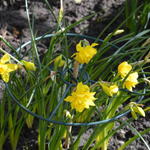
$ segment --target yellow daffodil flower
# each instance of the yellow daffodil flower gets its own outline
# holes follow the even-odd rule
[[[90,88],[86,85],[85,85],[81,82],[79,83],[78,84],[75,91],[72,92],[71,96],[67,96],[69,97],[65,98],[65,102],[66,101],[71,103],[71,107],[72,109],[76,109],[76,111],[81,112],[86,108],[87,110],[89,107],[90,106],[95,106],[94,102],[93,102],[96,98],[94,97],[95,93],[96,92],[90,92]]]
[[[138,73],[136,72],[134,72],[130,74],[127,78],[123,84],[123,86],[129,90],[130,91],[132,91],[132,87],[133,89],[138,83],[138,79],[137,81],[138,77]]]
[[[127,63],[129,62],[124,61],[126,62],[122,62],[118,67],[118,73],[122,78],[126,78],[124,77],[132,70],[132,66],[129,64]]]
[[[23,60],[21,61],[27,70],[34,71],[36,70],[35,64],[34,63]]]
[[[62,55],[57,56],[54,60],[54,66],[57,67],[61,67],[65,65],[65,61],[62,59]]]
[[[118,89],[119,90],[117,85],[113,84],[113,85],[110,83],[102,81],[99,82],[99,83],[101,86],[103,90],[108,96],[112,96],[117,93],[118,93]]]
[[[75,58],[73,58],[81,64],[87,63],[85,64],[89,63],[89,62],[97,52],[97,51],[94,47],[98,45],[97,43],[92,43],[91,45],[87,45],[82,47],[81,44],[81,40],[76,46],[76,48],[77,52],[72,56],[75,56]]]
[[[144,117],[145,117],[145,113],[143,108],[139,106],[144,106],[142,104],[138,104],[134,102],[130,102],[129,105],[129,109],[130,107],[131,113],[133,118],[136,119],[138,118],[136,114],[137,113]]]
[[[10,61],[10,56],[7,54],[5,54],[0,60],[0,74],[2,78],[5,82],[8,82],[9,80],[10,72],[14,71],[18,69],[18,65],[16,64],[11,64],[7,63]]]

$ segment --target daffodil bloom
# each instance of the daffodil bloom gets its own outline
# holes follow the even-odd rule
[[[129,105],[129,107],[131,111],[132,117],[135,119],[137,119],[137,117],[136,113],[140,114],[141,116],[145,117],[145,113],[142,107],[139,106],[144,106],[142,104],[138,104],[134,102],[130,102]]]
[[[5,54],[0,60],[0,74],[2,78],[5,82],[8,82],[9,80],[10,72],[14,71],[18,69],[18,65],[16,64],[11,64],[7,63],[10,61],[10,56],[7,54]]]
[[[132,87],[133,89],[138,83],[138,79],[137,81],[138,77],[138,73],[136,72],[134,72],[130,74],[125,81],[124,80],[123,86],[129,90],[130,91],[132,91]]]
[[[74,59],[80,63],[81,64],[87,63],[85,64],[89,63],[89,62],[97,52],[97,51],[94,47],[98,45],[97,43],[93,43],[90,45],[83,46],[81,45],[81,40],[76,46],[76,50],[78,51],[74,54],[72,55],[76,57]]]
[[[64,66],[65,62],[62,58],[62,55],[57,56],[54,60],[54,64],[56,67],[60,67]]]
[[[86,85],[85,85],[81,82],[79,83],[78,84],[75,91],[72,92],[71,96],[67,96],[69,97],[65,98],[65,102],[66,101],[71,103],[71,107],[72,109],[76,109],[76,111],[81,112],[86,108],[87,110],[89,107],[90,106],[95,106],[94,102],[93,102],[96,98],[94,97],[95,93],[96,92],[90,92],[90,88]]]
[[[117,93],[118,93],[118,89],[119,90],[117,85],[106,82],[102,81],[99,82],[99,83],[101,86],[103,90],[108,96],[112,96]]]
[[[132,66],[129,64],[127,63],[129,62],[124,61],[126,62],[122,62],[118,67],[118,73],[122,78],[126,78],[124,77],[132,70]]]
[[[34,63],[23,60],[21,61],[27,70],[35,71],[36,69],[35,64]]]

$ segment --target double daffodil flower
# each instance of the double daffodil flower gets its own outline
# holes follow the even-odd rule
[[[18,65],[17,64],[13,64],[9,63],[10,61],[10,56],[7,54],[6,54],[3,56],[2,57],[0,60],[0,74],[2,78],[4,81],[5,82],[7,83],[9,81],[10,73],[11,72],[12,72],[18,69]]]
[[[86,85],[85,85],[81,82],[77,84],[76,90],[72,92],[71,96],[67,96],[69,97],[65,98],[65,102],[66,101],[71,103],[71,107],[72,109],[76,109],[76,111],[81,112],[86,108],[87,110],[89,107],[90,106],[95,106],[94,102],[92,101],[95,101],[96,98],[95,97],[94,98],[95,92],[90,92],[90,88]]]
[[[95,54],[96,56],[97,51],[96,48],[93,48],[99,44],[95,43],[90,44],[92,45],[88,45],[82,46],[81,44],[81,40],[76,46],[76,48],[77,52],[72,55],[76,57],[74,59],[81,64],[86,64],[84,63],[88,64],[91,59],[92,59]]]

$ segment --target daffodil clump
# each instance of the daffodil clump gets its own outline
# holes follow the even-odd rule
[[[108,26],[99,34],[100,36],[96,38],[90,36],[73,33],[68,33],[68,31],[86,19],[90,18],[93,14],[88,16],[73,24],[67,26],[63,19],[65,19],[64,0],[60,0],[60,8],[58,14],[53,16],[57,23],[56,30],[54,29],[52,34],[46,34],[36,37],[37,34],[32,30],[32,21],[30,18],[30,14],[27,0],[25,0],[27,18],[31,32],[31,40],[21,45],[16,49],[0,35],[0,50],[4,54],[0,59],[0,77],[4,82],[6,91],[2,100],[0,94],[0,150],[6,147],[8,143],[11,147],[7,149],[17,150],[19,138],[24,127],[33,128],[38,131],[36,147],[40,150],[60,150],[64,149],[73,150],[81,149],[86,150],[90,149],[95,150],[107,150],[109,145],[109,141],[114,134],[124,126],[129,124],[132,119],[128,117],[126,121],[118,120],[130,112],[133,119],[146,116],[146,111],[150,111],[150,107],[145,107],[144,103],[149,102],[149,87],[150,83],[148,70],[148,66],[143,66],[150,61],[150,52],[148,52],[150,44],[150,38],[143,45],[142,42],[147,38],[150,31],[146,30],[123,36],[118,34],[123,34],[124,30],[116,28],[104,37],[105,32]],[[92,132],[90,132],[88,139],[81,145],[80,143],[85,133],[91,128],[88,127],[92,127]],[[135,136],[122,144],[126,146],[138,137]],[[13,56],[1,48],[1,44],[3,48],[6,46],[13,52]],[[82,2],[85,6],[86,1],[80,0],[74,0],[78,5]],[[45,45],[43,41],[47,38],[50,41]],[[75,138],[73,136],[76,129],[78,133]],[[52,8],[47,1],[45,1],[49,8]],[[41,54],[41,43],[44,50]],[[141,132],[141,134],[146,133],[149,129]],[[81,39],[75,45],[74,44],[77,39]],[[93,43],[91,43],[84,38],[88,38]],[[140,89],[136,86],[141,83]],[[115,128],[116,122],[120,125]],[[73,55],[72,47],[75,47]],[[111,37],[116,36],[114,41]],[[130,62],[134,60],[139,60],[136,62]],[[103,40],[98,38],[103,36]],[[117,148],[121,150],[123,146]],[[126,61],[121,61],[127,59]]]
[[[119,93],[120,83],[122,83],[123,87],[124,88],[129,89],[127,90],[132,91],[138,83],[138,73],[136,72],[132,72],[132,66],[125,61],[118,65],[118,74],[121,78],[121,82],[119,78],[119,80],[114,82],[102,81],[103,80],[98,81],[99,88],[100,87],[101,87],[105,94],[111,97],[112,97],[118,94]],[[69,96],[66,98],[65,99],[66,102],[70,102],[71,104],[71,108],[77,110],[75,111],[81,112],[85,109],[88,109],[90,105],[91,106],[95,106],[94,102],[93,102],[96,98],[94,97],[95,93],[96,92],[90,92],[90,88],[86,85],[85,85],[81,82],[80,81],[77,85],[76,89],[72,91],[71,96]],[[74,67],[73,72],[74,70],[74,77],[77,78],[78,76],[78,72],[79,64],[85,64],[89,63],[92,58],[96,55],[97,51],[94,47],[98,45],[97,43],[94,43],[90,45],[86,43],[83,42],[83,47],[81,42],[81,40],[76,46],[77,52],[74,54],[73,55],[75,60]],[[60,60],[62,58],[60,57],[59,57]],[[57,60],[58,58],[56,58],[56,62]]]
[[[142,104],[137,104],[135,101],[137,96],[136,95],[137,91],[133,92],[139,82],[139,75],[134,66],[125,61],[119,64],[119,62],[116,70],[113,70],[116,66],[109,66],[110,61],[102,66],[103,62],[99,59],[98,48],[98,43],[90,43],[86,40],[81,40],[76,45],[76,52],[68,58],[65,56],[66,52],[59,54],[52,51],[52,56],[47,60],[51,54],[47,53],[46,58],[43,57],[42,61],[34,56],[31,58],[35,60],[37,59],[38,65],[36,66],[33,61],[20,60],[14,59],[13,64],[10,58],[15,58],[7,53],[0,60],[0,73],[1,77],[8,85],[7,87],[14,88],[11,93],[15,95],[16,99],[20,100],[20,103],[30,110],[31,109],[34,115],[39,117],[40,119],[52,121],[62,124],[70,126],[57,126],[56,128],[48,122],[41,123],[40,129],[43,133],[39,132],[39,140],[43,141],[43,134],[45,134],[46,143],[48,140],[46,123],[50,126],[48,132],[50,131],[52,135],[50,141],[50,149],[57,149],[62,148],[69,149],[70,137],[72,130],[71,125],[86,125],[101,124],[98,122],[105,122],[102,126],[97,126],[91,134],[91,139],[95,144],[94,149],[101,149],[106,150],[109,142],[109,137],[105,138],[113,131],[114,122],[107,122],[122,116],[122,112],[130,110],[133,118],[137,119],[139,115],[145,118],[145,111],[150,110],[150,108],[146,108],[144,109]],[[25,121],[28,127],[31,128],[34,121],[34,116],[28,114]],[[9,83],[10,79],[10,73],[16,71],[18,68],[18,72],[13,76],[14,81]],[[76,145],[78,141],[73,144],[72,149],[79,149]],[[108,71],[105,77],[105,72],[111,67],[113,74]],[[57,138],[53,137],[54,134],[59,136],[59,140],[55,142]],[[123,103],[128,101],[131,101],[124,107]],[[103,143],[98,146],[96,145],[105,139],[106,139]],[[134,100],[132,103],[132,97],[136,96]],[[123,109],[119,113],[119,109]],[[108,67],[105,71],[105,66]],[[88,147],[83,148],[88,150]],[[59,147],[57,143],[61,144]],[[102,70],[99,72],[99,68]]]
[[[110,78],[110,81],[103,81],[100,79],[90,86],[90,87],[81,82],[77,83],[77,84],[76,88],[73,88],[71,94],[64,99],[65,101],[70,103],[71,104],[71,108],[77,110],[75,111],[81,113],[76,120],[80,121],[85,119],[86,118],[82,116],[87,116],[89,111],[83,111],[90,108],[90,106],[95,106],[95,105],[100,102],[96,102],[101,98],[95,96],[99,95],[103,96],[102,94],[104,94],[107,100],[108,104],[108,106],[104,106],[105,108],[106,109],[101,112],[106,116],[102,119],[108,119],[113,118],[116,112],[120,106],[124,101],[124,97],[127,96],[128,98],[128,93],[123,93],[128,90],[129,90],[131,93],[133,90],[139,82],[138,81],[138,72],[134,71],[133,70],[132,65],[125,61],[118,65],[118,71],[114,77]],[[95,55],[96,55],[97,51],[94,47],[98,45],[97,43],[94,43],[90,45],[89,44],[85,44],[80,42],[76,45],[77,53],[73,54],[75,62],[74,61],[73,72],[73,76],[76,80],[80,76],[78,73],[79,68],[80,64],[88,64]],[[143,104],[137,104],[134,102],[130,102],[127,108],[128,110],[129,108],[134,119],[137,119],[137,114],[140,114],[141,116],[145,117],[145,112],[143,108],[142,109]],[[114,127],[112,125],[112,128],[106,129],[103,133],[103,131],[98,135],[96,139],[96,143],[101,141],[104,137],[108,135],[109,131]],[[106,148],[108,144],[109,138],[98,148]],[[96,92],[90,92],[91,90],[94,91],[98,88],[99,90],[100,88],[99,92],[103,91],[101,95],[100,93],[96,94]],[[111,98],[112,102],[109,102],[109,98]],[[106,104],[104,101],[101,105]],[[125,88],[128,89],[126,90],[121,90]],[[97,108],[102,106],[97,105]],[[97,100],[95,103],[93,101]]]

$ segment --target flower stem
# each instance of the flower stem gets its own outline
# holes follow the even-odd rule
[[[73,70],[73,76],[76,80],[78,76],[78,74],[79,62],[75,61],[74,63]]]

